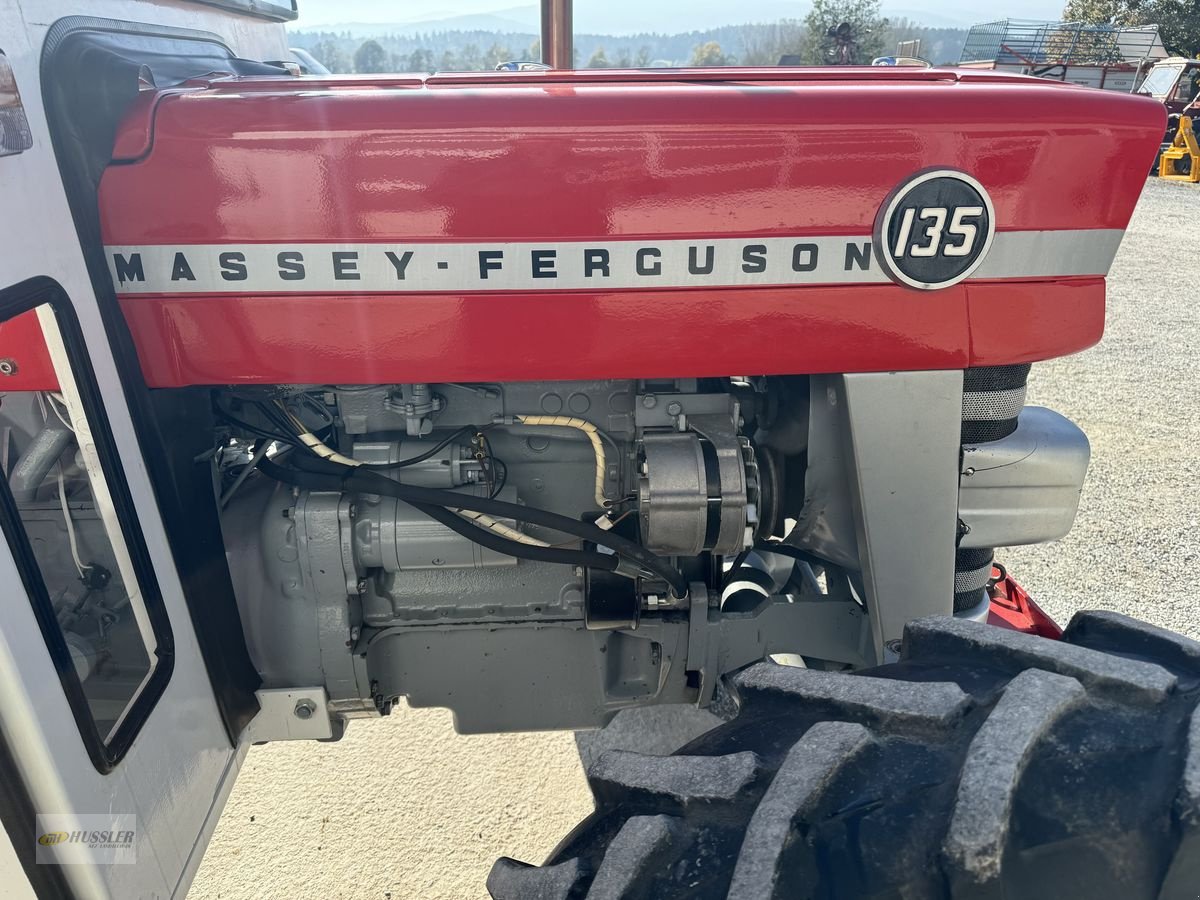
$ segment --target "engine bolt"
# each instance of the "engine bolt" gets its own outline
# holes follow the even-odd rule
[[[311,699],[301,699],[296,704],[293,711],[295,716],[302,720],[310,719],[316,712],[316,705]]]
[[[682,411],[682,405],[676,401],[670,402],[667,407],[667,413],[672,416],[678,416]]]
[[[651,394],[643,395],[642,402],[643,407],[647,409],[653,409],[657,404],[657,398]]]
[[[18,368],[16,361],[11,358],[0,359],[0,375],[7,376],[12,376],[17,374]]]

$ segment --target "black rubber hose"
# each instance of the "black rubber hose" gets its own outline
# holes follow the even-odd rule
[[[346,480],[347,487],[360,492],[390,495],[407,502],[428,503],[440,506],[460,508],[500,517],[506,517],[560,531],[606,547],[666,581],[676,597],[687,597],[688,587],[685,577],[668,562],[628,539],[594,525],[541,509],[508,502],[403,484],[376,473],[352,469]]]
[[[384,470],[401,468],[411,466],[430,459],[458,438],[474,433],[478,430],[475,425],[465,425],[458,429],[428,450],[416,456],[394,462],[384,463],[364,462],[363,465],[375,470]]]
[[[739,581],[750,581],[758,583],[757,578],[761,571],[755,567],[747,566],[745,562],[751,552],[772,553],[787,557],[798,562],[803,562],[814,568],[822,568],[830,566],[829,562],[808,551],[776,541],[760,541],[751,549],[746,550],[739,554],[731,568],[726,572],[722,584],[722,591]],[[726,603],[721,608],[729,608]]]
[[[722,589],[726,588],[735,581],[735,576],[739,569],[743,567],[746,560],[752,551],[752,547],[744,550],[739,553],[726,573],[722,581]]]
[[[596,552],[539,546],[521,543],[498,535],[483,527],[472,524],[444,507],[431,504],[412,503],[414,508],[466,538],[484,547],[516,558],[612,571],[616,569],[618,560],[615,555]]]
[[[779,542],[767,541],[755,544],[754,549],[764,553],[772,553],[788,557],[795,560],[807,563],[811,566],[827,567],[833,564],[809,551],[790,545]]]
[[[323,460],[313,455],[296,457],[295,461],[303,470],[321,479],[319,490],[338,491],[342,490],[391,496],[413,505],[422,504],[465,509],[503,518],[509,518],[541,526],[572,535],[608,548],[667,582],[674,596],[681,598],[687,596],[688,585],[683,575],[666,561],[632,541],[593,525],[538,508],[443,490],[404,484],[380,474]],[[264,460],[259,469],[272,477],[286,481],[286,471]]]
[[[410,503],[413,507],[464,537],[489,549],[522,559],[612,571],[616,569],[618,560],[614,554],[530,545],[509,539],[468,521],[444,507],[434,504]],[[260,463],[260,469],[267,475],[285,483],[312,490],[326,490],[328,476],[288,469],[264,459]]]
[[[257,437],[264,437],[284,444],[295,445],[298,441],[293,432],[282,433],[272,432],[254,425],[227,412],[214,403],[213,408],[215,416],[226,423],[237,427]]]

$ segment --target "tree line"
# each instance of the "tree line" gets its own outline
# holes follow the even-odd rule
[[[895,52],[899,41],[921,39],[923,56],[936,63],[957,62],[966,37],[966,29],[926,27],[902,18],[891,22],[879,14],[879,0],[815,0],[806,18],[668,34],[649,33],[627,36],[580,34],[575,35],[575,66],[582,68],[617,68],[659,66],[778,65],[783,57],[809,64],[829,63],[834,48],[827,32],[842,22],[850,22],[854,36],[856,62],[869,63],[874,57]],[[363,40],[347,32],[296,32],[291,35],[292,45],[305,48],[334,72],[343,73],[486,71],[503,62],[540,60],[540,43],[535,35],[473,31],[441,32],[385,35]]]
[[[851,36],[849,56],[856,63],[868,63],[875,57],[896,52],[899,42],[920,39],[922,56],[936,64],[957,63],[967,35],[966,29],[926,27],[906,19],[890,21],[880,14],[880,0],[814,0],[806,18],[668,34],[648,33],[622,37],[593,34],[576,34],[575,66],[583,68],[616,68],[658,66],[778,65],[783,58],[808,65],[845,61],[847,44],[830,33],[842,23],[849,23]],[[540,45],[535,35],[473,31],[394,34],[363,40],[348,32],[305,32],[292,33],[293,46],[303,47],[336,73],[467,71],[492,70],[504,62],[540,60]],[[1063,20],[1116,25],[1159,24],[1165,45],[1174,52],[1189,56],[1200,52],[1200,0],[1066,0]]]
[[[1175,55],[1192,56],[1200,54],[1200,3],[1195,0],[1068,0],[1064,9],[1063,18],[1068,21],[1080,21],[1092,24],[1111,24],[1122,26],[1160,25],[1159,33],[1166,48]]]

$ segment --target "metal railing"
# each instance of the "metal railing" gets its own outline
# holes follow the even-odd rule
[[[1087,24],[1080,22],[1054,22],[1007,19],[972,26],[959,59],[961,64],[993,62],[998,66],[1126,65],[1139,67],[1147,61],[1167,56],[1156,25],[1129,27]]]

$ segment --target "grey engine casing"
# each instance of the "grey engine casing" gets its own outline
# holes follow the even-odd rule
[[[301,490],[252,478],[222,515],[227,546],[249,647],[267,687],[324,685],[336,716],[376,715],[401,693],[412,702],[455,706],[460,731],[599,725],[621,708],[655,699],[684,699],[683,672],[665,677],[664,649],[648,628],[643,636],[587,629],[584,605],[594,580],[576,568],[513,558],[481,547],[394,498]],[[330,395],[357,459],[379,463],[411,458],[463,425],[485,426],[512,415],[564,415],[587,420],[606,433],[604,485],[608,499],[631,498],[658,553],[696,555],[706,546],[730,554],[743,548],[755,521],[756,468],[750,442],[738,435],[738,403],[728,394],[699,394],[693,381],[671,381],[654,391],[629,380],[484,386],[435,385],[414,392],[411,386],[333,390]],[[586,435],[570,428],[499,425],[485,430],[491,452],[508,470],[499,498],[594,521],[605,515],[594,499],[596,458]],[[417,466],[392,471],[406,482],[487,496],[484,469],[463,440]],[[446,705],[448,656],[462,661],[458,669],[474,686],[489,685],[474,705],[462,699]],[[554,678],[561,689],[540,694],[537,704],[510,693],[524,670],[540,681]],[[572,540],[559,533],[509,520],[502,523],[554,544]],[[598,643],[608,670],[594,671]],[[656,453],[668,443],[685,453]]]

